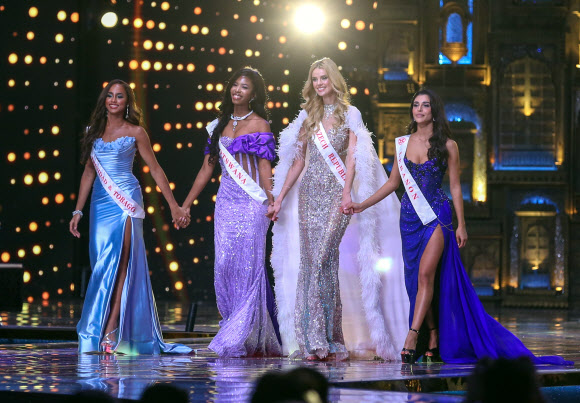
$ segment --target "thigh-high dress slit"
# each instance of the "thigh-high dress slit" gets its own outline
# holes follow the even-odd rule
[[[131,217],[116,204],[97,178],[94,183],[91,200],[89,232],[89,252],[92,272],[85,296],[82,314],[77,329],[79,340],[79,352],[89,352],[102,351],[101,344],[108,319],[114,288],[117,280],[127,221],[131,223],[130,233],[131,241],[126,276],[123,286],[117,332],[114,337],[118,341],[113,350],[129,354],[189,353],[191,349],[185,345],[164,343],[150,280],[143,234],[143,219]],[[103,168],[114,182],[137,203],[143,207],[143,200],[139,183],[131,171],[136,150],[135,137],[121,137],[112,142],[103,142],[100,138],[95,141],[93,148],[98,159]]]
[[[429,160],[422,164],[416,164],[404,158],[404,162],[438,218],[432,222],[424,226],[415,211],[406,192],[402,200],[400,225],[403,247],[403,256],[405,267],[405,283],[410,302],[409,327],[412,323],[418,287],[419,265],[424,251],[436,228],[440,226],[444,237],[444,249],[438,265],[433,301],[435,326],[439,331],[439,346],[442,359],[447,363],[473,363],[482,357],[496,358],[500,357],[513,358],[524,356],[530,357],[535,363],[542,364],[567,365],[572,363],[557,356],[535,357],[519,339],[486,313],[474,289],[462,263],[452,224],[452,211],[450,202],[440,186],[447,167],[436,160]]]

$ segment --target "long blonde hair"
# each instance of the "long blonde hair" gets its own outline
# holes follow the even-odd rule
[[[299,140],[304,141],[313,136],[318,129],[319,123],[323,120],[324,106],[322,97],[317,95],[312,82],[312,75],[314,70],[319,68],[324,70],[328,76],[333,89],[336,94],[337,100],[337,106],[333,114],[336,122],[334,127],[339,127],[345,123],[345,115],[350,104],[350,99],[347,85],[335,62],[329,58],[323,58],[312,63],[309,71],[308,78],[303,86],[302,94],[304,101],[300,107],[306,111],[308,115],[303,124],[305,130]]]

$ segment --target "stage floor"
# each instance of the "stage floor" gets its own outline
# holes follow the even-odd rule
[[[6,343],[0,345],[0,401],[24,401],[22,397],[36,395],[46,401],[53,401],[58,395],[70,395],[82,390],[102,390],[117,398],[137,401],[147,386],[157,383],[171,383],[188,391],[192,402],[244,402],[249,400],[255,380],[268,371],[285,371],[302,365],[317,369],[327,377],[331,383],[330,402],[461,402],[472,365],[424,364],[407,365],[377,361],[352,360],[344,362],[328,362],[310,363],[284,358],[252,359],[219,359],[206,348],[212,337],[178,338],[187,314],[179,304],[159,304],[159,308],[167,341],[184,342],[198,351],[196,356],[164,355],[160,356],[78,355],[75,341],[39,342],[46,334],[44,330],[57,324],[60,329],[73,333],[79,310],[72,305],[60,307],[61,313],[66,311],[69,315],[42,315],[43,311],[57,312],[48,306],[27,306],[24,313],[1,312],[0,338]],[[537,355],[560,355],[577,363],[572,367],[537,366],[544,391],[551,401],[580,401],[580,323],[577,316],[567,311],[539,310],[503,310],[492,315],[519,337]],[[194,331],[210,333],[217,329],[218,318],[214,308],[208,307],[201,310]],[[23,340],[5,339],[1,332],[15,327],[26,328],[39,336],[35,342],[27,343]],[[29,324],[19,324],[12,321],[18,316]],[[175,315],[176,307],[181,313]]]

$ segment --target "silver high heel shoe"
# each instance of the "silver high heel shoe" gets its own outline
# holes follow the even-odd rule
[[[115,328],[114,330],[106,334],[103,338],[102,343],[101,341],[101,346],[104,352],[108,354],[113,354],[114,352],[114,348],[117,343],[112,337],[113,337],[115,333],[118,333],[119,328]]]

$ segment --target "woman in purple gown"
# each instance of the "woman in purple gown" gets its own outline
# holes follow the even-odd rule
[[[409,331],[401,353],[403,362],[412,363],[424,352],[416,350],[419,334],[427,334],[427,348],[424,354],[426,361],[437,360],[440,355],[445,363],[473,363],[484,357],[496,358],[500,357],[511,358],[528,356],[538,363],[566,365],[572,363],[556,356],[535,357],[520,340],[485,312],[460,259],[459,248],[465,246],[467,239],[459,174],[459,153],[456,142],[450,139],[451,133],[441,98],[431,90],[423,89],[414,95],[410,108],[410,116],[412,120],[407,129],[407,135],[396,139],[397,168],[393,169],[388,182],[373,195],[361,203],[354,203],[350,205],[355,213],[361,212],[395,191],[403,179],[406,190],[401,203],[400,229],[402,238],[406,288],[410,300]],[[451,204],[441,186],[442,180],[448,168],[453,205],[458,219],[457,231],[453,230]]]
[[[265,82],[257,70],[246,67],[235,72],[228,82],[222,102],[220,117],[211,122],[206,128],[210,136],[203,164],[183,205],[187,211],[211,178],[215,165],[219,162],[222,169],[222,176],[215,207],[215,245],[214,282],[218,308],[222,317],[219,331],[208,347],[222,357],[279,356],[281,352],[274,306],[274,300],[265,269],[266,235],[270,220],[266,217],[268,202],[273,203],[271,162],[275,157],[275,141],[267,119]]]

